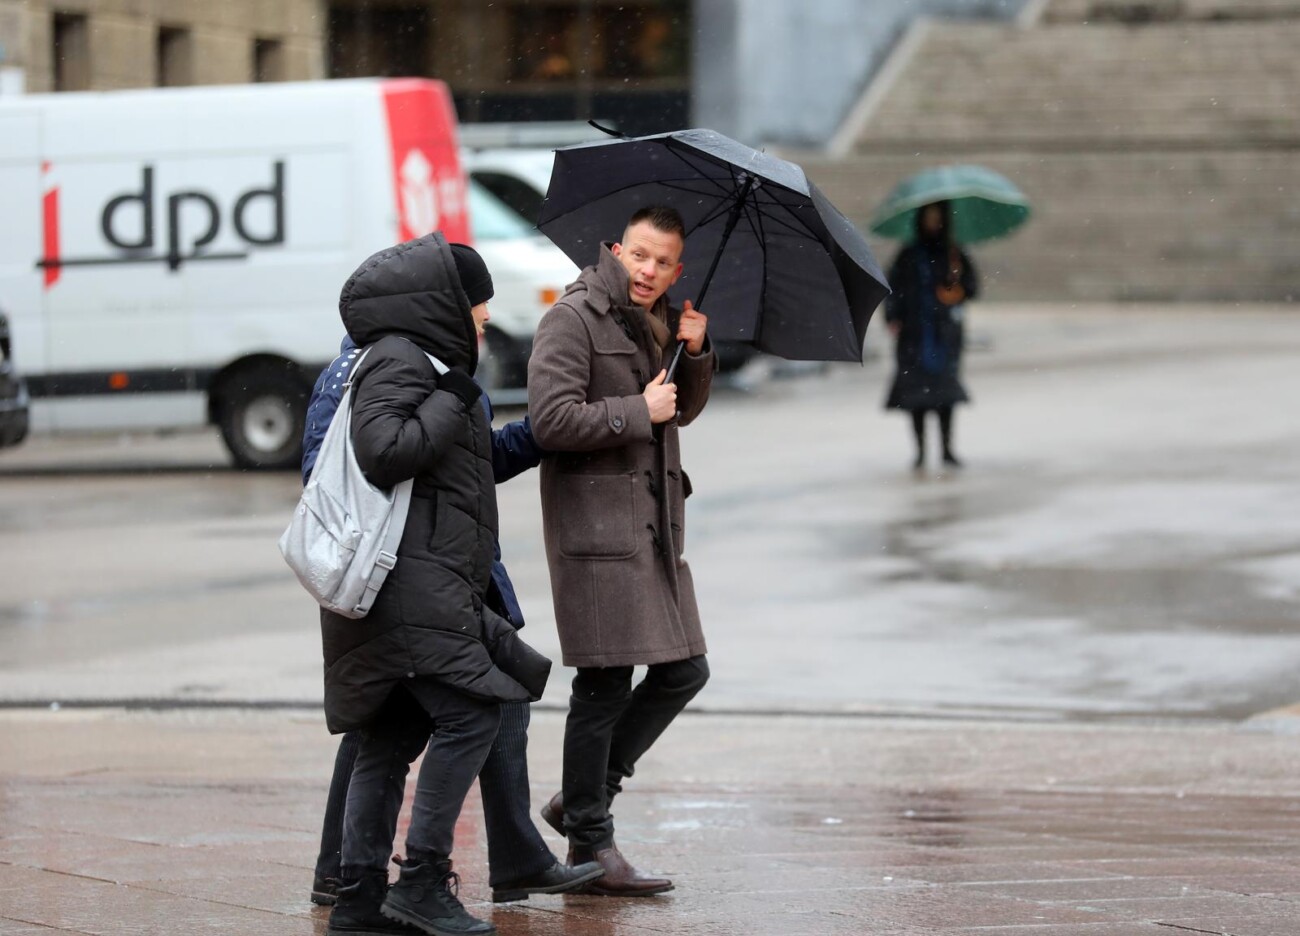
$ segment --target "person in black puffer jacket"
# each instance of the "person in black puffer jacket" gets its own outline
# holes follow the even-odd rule
[[[477,334],[487,316],[486,302],[472,306],[450,245],[436,233],[376,253],[345,283],[340,300],[342,321],[353,342],[371,350],[352,380],[352,440],[358,464],[372,483],[385,489],[413,477],[411,506],[394,566],[367,617],[353,620],[322,610],[326,721],[331,733],[361,730],[362,738],[348,791],[342,850],[342,884],[330,923],[331,934],[409,932],[408,923],[428,932],[491,933],[492,926],[470,916],[456,898],[450,859],[454,827],[465,798],[494,741],[501,702],[537,700],[545,685],[551,663],[524,644],[512,627],[484,605],[494,559],[497,521],[490,427],[471,376],[477,364]],[[386,895],[387,873],[407,771],[427,745],[415,792],[401,878]],[[440,376],[426,354],[435,355],[449,370]]]

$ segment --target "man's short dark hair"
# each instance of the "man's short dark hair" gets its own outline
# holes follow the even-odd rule
[[[632,215],[627,224],[628,229],[642,222],[649,222],[652,227],[661,232],[678,235],[684,241],[686,237],[686,230],[684,220],[678,211],[672,207],[661,205],[651,205],[639,209]]]

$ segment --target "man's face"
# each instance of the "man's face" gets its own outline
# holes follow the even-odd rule
[[[629,274],[629,298],[633,304],[649,309],[679,278],[683,269],[680,259],[685,245],[679,234],[660,231],[646,220],[629,227],[625,232],[622,243],[615,243],[610,250],[620,261]]]

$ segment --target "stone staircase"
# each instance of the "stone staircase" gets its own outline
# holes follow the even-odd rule
[[[899,179],[925,166],[950,162],[979,162],[1007,175],[1029,195],[1036,214],[1017,237],[976,247],[974,255],[986,277],[987,297],[1008,300],[1288,300],[1300,294],[1300,37],[1300,0],[1056,0],[1030,28],[932,21],[917,25],[905,61],[892,63],[846,155],[840,158],[796,155],[835,203],[864,228],[874,206]],[[885,262],[897,247],[878,244]]]
[[[1300,0],[1052,0],[1044,12],[1043,22],[1121,22],[1137,24],[1166,21],[1278,19],[1300,17]]]

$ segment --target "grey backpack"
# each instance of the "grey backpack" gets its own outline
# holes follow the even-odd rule
[[[413,479],[405,480],[388,491],[370,484],[357,464],[350,433],[352,384],[370,348],[366,348],[356,361],[289,526],[279,540],[279,550],[302,584],[322,607],[350,619],[363,618],[369,612],[390,570],[394,567],[411,500]],[[448,368],[432,355],[427,355],[438,374],[446,373]]]

